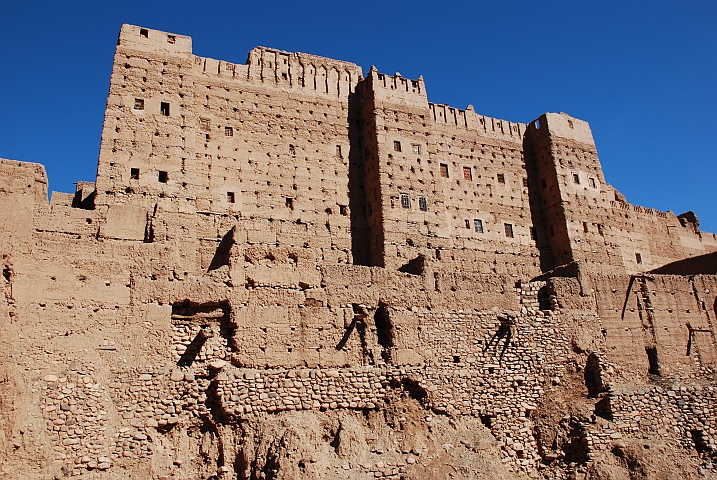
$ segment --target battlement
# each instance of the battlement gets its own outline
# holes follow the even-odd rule
[[[529,124],[530,126],[531,134],[537,138],[541,137],[552,136],[563,138],[585,144],[591,145],[595,145],[594,139],[588,122],[572,117],[564,112],[559,113],[546,113],[542,115],[537,119]]]
[[[117,44],[118,48],[128,48],[134,50],[149,52],[155,52],[173,55],[184,55],[192,53],[192,41],[191,37],[142,27],[128,24],[124,24],[121,28]]]

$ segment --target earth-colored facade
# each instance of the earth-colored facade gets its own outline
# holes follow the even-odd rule
[[[2,270],[0,305],[0,475],[9,478],[221,478],[651,478],[661,469],[688,479],[711,474],[717,429],[715,382],[717,302],[717,236],[700,231],[697,217],[631,205],[605,180],[588,123],[564,114],[548,113],[525,125],[428,102],[425,81],[382,74],[347,62],[256,47],[243,65],[192,55],[191,38],[125,24],[120,33],[114,61],[95,182],[78,182],[75,194],[53,192],[48,204],[46,173],[41,165],[0,159],[0,247]]]

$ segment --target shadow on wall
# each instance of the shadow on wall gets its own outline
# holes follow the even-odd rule
[[[349,208],[352,248],[352,264],[369,266],[369,252],[368,225],[366,217],[366,204],[364,188],[364,160],[360,142],[361,138],[362,121],[360,115],[360,100],[358,92],[350,92],[348,98],[349,151],[347,153],[349,180],[348,178]]]
[[[717,274],[717,252],[710,253],[672,262],[651,271],[650,273],[661,274],[688,275],[707,274]]]
[[[528,181],[528,188],[531,193],[538,192],[538,195],[533,194],[529,195],[529,200],[530,216],[533,226],[533,230],[534,242],[540,253],[539,261],[542,273],[548,272],[555,268],[554,260],[549,243],[549,232],[541,204],[542,193],[540,179],[540,173],[537,167],[537,160],[527,132],[523,135],[523,148],[526,166],[526,173]]]

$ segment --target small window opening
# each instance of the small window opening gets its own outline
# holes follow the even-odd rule
[[[140,36],[146,38],[148,38],[148,30],[146,29],[140,29]]]
[[[144,110],[144,99],[137,99],[136,97],[134,104],[134,109],[137,110]]]
[[[475,232],[479,233],[483,233],[483,227],[482,220],[478,219],[474,219],[474,226]]]
[[[168,43],[173,44],[176,42],[176,36],[174,35],[168,35],[167,38]]]
[[[641,253],[637,253],[636,251],[635,255],[636,259],[636,263],[638,264],[642,264],[642,258]]]
[[[417,155],[421,153],[421,149],[419,144],[412,144],[412,150],[413,154],[417,154]]]
[[[410,208],[410,199],[409,195],[404,193],[400,195],[401,204],[402,208]]]
[[[590,177],[589,180],[589,186],[592,188],[597,188],[596,183],[596,182],[595,178]]]
[[[497,174],[497,181],[502,184],[505,184],[505,178],[504,174],[500,173],[502,174]]]
[[[583,222],[583,229],[584,233],[588,233],[589,231],[587,222]]]
[[[204,131],[209,131],[210,129],[210,120],[206,118],[200,118],[199,122],[200,126],[200,129]]]
[[[130,173],[130,178],[133,180],[139,180],[140,176],[140,170],[137,168],[131,168]]]
[[[460,363],[460,356],[456,355],[454,355],[453,358],[453,363],[457,364]]]
[[[535,120],[535,127],[536,129],[540,129],[540,122],[539,120]]]
[[[470,167],[464,166],[463,169],[464,179],[467,180],[472,180],[472,172]]]
[[[505,233],[506,237],[510,238],[514,238],[513,229],[513,228],[512,224],[505,223],[504,225],[505,229]]]
[[[290,197],[286,197],[285,200],[285,205],[292,210],[294,209],[294,199]]]
[[[441,163],[440,166],[440,173],[441,177],[445,178],[449,178],[448,166],[445,164]]]
[[[466,229],[470,229],[471,228],[470,221],[471,220],[466,219],[465,221],[465,225]]]
[[[167,183],[168,179],[168,173],[165,171],[159,171],[158,174],[158,181],[161,183]]]
[[[336,157],[341,159],[342,158],[343,158],[341,145],[336,145]]]
[[[528,178],[523,177],[525,178],[522,179],[523,187],[529,187],[529,185]]]
[[[485,427],[489,429],[492,428],[493,417],[488,415],[480,415],[479,417],[481,422]]]
[[[347,216],[348,214],[348,210],[347,206],[343,205],[339,205],[339,213],[344,216]]]
[[[567,120],[567,121],[569,128],[573,129],[574,127],[572,120]]]
[[[233,127],[229,126],[226,126],[225,129],[225,136],[230,137],[234,136],[233,135]]]
[[[419,196],[418,199],[419,205],[419,209],[422,211],[427,211],[428,209],[427,202],[427,198],[423,196]]]
[[[399,152],[403,151],[402,150],[400,141],[394,141],[394,151]]]
[[[170,114],[170,107],[169,103],[165,102],[161,102],[161,106],[160,108],[162,115],[167,116],[171,115]]]
[[[573,182],[576,184],[580,184],[580,181],[579,174],[575,173],[573,173]]]
[[[488,367],[488,372],[489,374],[493,374],[495,370],[495,368],[493,367]]]
[[[597,226],[599,234],[604,236],[604,229],[602,224],[598,224]]]
[[[233,192],[227,192],[227,201],[232,204],[235,203],[235,193]]]
[[[289,146],[289,151],[290,155],[294,156],[296,155],[296,151],[294,146],[295,145],[291,144]]]
[[[546,189],[547,188],[547,184],[546,179],[542,178],[544,179],[541,179],[541,185],[542,189]]]
[[[531,240],[536,240],[537,236],[537,231],[535,227],[531,227],[530,230],[530,236]]]

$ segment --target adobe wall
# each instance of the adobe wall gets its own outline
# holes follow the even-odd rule
[[[364,80],[359,66],[345,62],[257,47],[243,65],[193,56],[190,38],[126,25],[120,34],[111,80],[96,183],[79,182],[75,194],[54,193],[48,206],[46,175],[41,165],[0,160],[0,245],[3,265],[0,319],[8,341],[0,340],[1,375],[17,379],[17,388],[5,390],[0,404],[18,403],[0,430],[8,466],[28,478],[55,475],[92,476],[98,471],[141,478],[165,476],[251,478],[259,425],[302,412],[327,424],[341,418],[359,419],[414,405],[421,415],[400,421],[358,462],[323,451],[330,464],[360,478],[393,478],[416,473],[448,447],[422,449],[399,439],[404,424],[444,439],[443,422],[467,438],[457,425],[472,418],[492,440],[487,444],[466,445],[466,454],[487,448],[511,474],[563,478],[581,473],[620,436],[660,435],[681,448],[697,448],[705,462],[711,457],[713,415],[710,397],[715,370],[716,275],[665,275],[647,271],[715,249],[714,235],[701,233],[694,215],[677,216],[626,204],[604,179],[588,124],[563,114],[547,114],[528,126],[428,102],[425,82],[369,71]],[[653,414],[657,403],[675,418]]]

